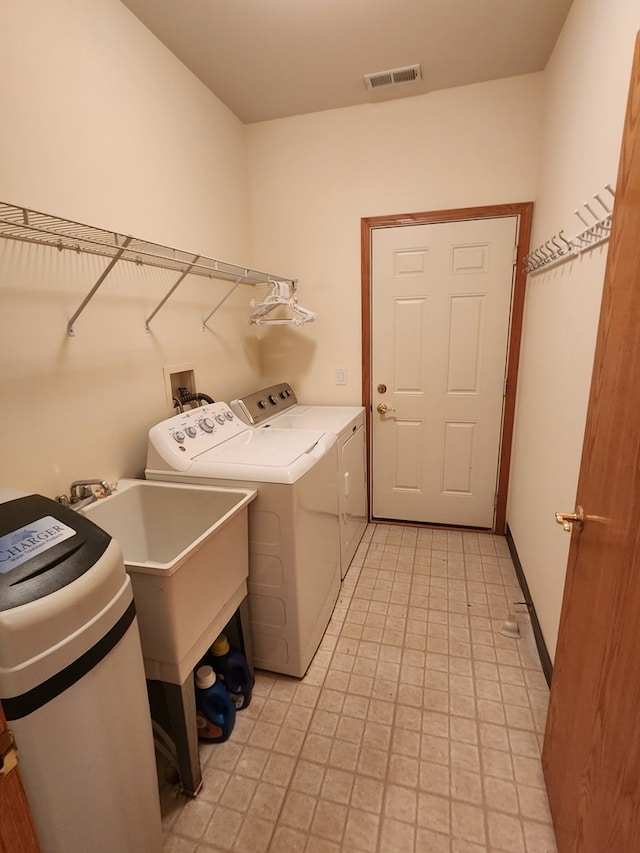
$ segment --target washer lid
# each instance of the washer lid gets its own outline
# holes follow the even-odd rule
[[[333,448],[336,442],[336,436],[313,430],[296,431],[271,429],[248,429],[245,433],[199,455],[191,461],[188,471],[191,476],[214,479],[233,480],[248,483],[294,484]],[[155,473],[147,469],[147,476],[155,477]],[[162,476],[167,476],[166,470]]]
[[[268,428],[270,429],[246,430],[240,434],[196,457],[196,461],[219,462],[231,462],[249,465],[272,467],[289,467],[300,457],[312,450],[323,437],[323,432],[318,430],[297,430],[293,432],[286,429]]]
[[[364,407],[330,406],[309,406],[299,404],[272,418],[269,423],[273,429],[314,429],[339,435],[358,421],[364,419]]]
[[[40,495],[29,495],[0,504],[0,611],[5,611],[44,597],[76,580],[96,563],[108,547],[111,537],[86,518],[54,501]]]

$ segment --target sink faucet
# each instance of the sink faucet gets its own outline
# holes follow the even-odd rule
[[[79,509],[97,500],[96,496],[91,488],[92,485],[99,485],[102,489],[105,496],[112,495],[112,490],[108,483],[102,479],[85,479],[72,482],[70,487],[69,498],[65,495],[58,496],[56,500],[64,505],[70,506],[74,509]]]

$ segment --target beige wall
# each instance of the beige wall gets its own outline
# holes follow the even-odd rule
[[[23,3],[0,0],[0,200],[116,230],[245,265],[250,263],[245,127],[116,0],[29,0]],[[78,322],[73,339],[66,336],[66,322],[106,265],[105,260],[0,240],[0,370],[2,484],[51,495],[66,491],[72,479],[93,476],[112,478],[143,474],[147,428],[166,415],[163,365],[194,363],[200,389],[220,400],[230,396],[239,384],[254,384],[259,374],[257,343],[244,318],[252,290],[244,286],[202,332],[202,319],[228,289],[225,283],[189,277],[158,315],[146,335],[143,322],[178,276],[122,264],[107,280]]]
[[[248,126],[249,175],[254,255],[258,264],[274,267],[299,278],[300,303],[318,312],[319,321],[298,331],[274,328],[261,337],[261,363],[268,379],[290,379],[306,402],[357,403],[361,400],[360,265],[360,219],[367,216],[532,200],[535,192],[544,75],[529,75],[389,102],[312,114]],[[347,386],[335,386],[335,368],[347,368]]]
[[[65,334],[67,320],[102,271],[106,261],[0,240],[2,317],[5,331],[0,340],[3,461],[3,484],[51,495],[62,492],[73,478],[134,476],[143,473],[147,427],[166,415],[163,366],[193,363],[201,390],[225,400],[272,379],[289,379],[309,401],[359,402],[360,398],[360,216],[532,198],[534,190],[543,75],[533,75],[367,107],[333,111],[245,128],[116,0],[11,3],[0,0],[4,22],[0,34],[0,199],[300,279],[300,302],[320,313],[319,322],[298,329],[278,327],[256,330],[245,323],[251,289],[242,287],[202,330],[201,321],[228,285],[191,278],[186,280],[144,333],[144,321],[176,277],[123,264],[112,273],[78,322],[72,339]],[[348,385],[335,387],[334,367],[347,368]]]
[[[525,571],[549,653],[554,656],[570,537],[554,521],[554,511],[573,511],[606,257],[606,245],[528,279],[508,517],[508,522]],[[570,237],[584,228],[573,212],[608,183],[615,187],[621,136],[635,33],[640,27],[640,8],[635,0],[575,0],[545,75],[545,110],[532,240],[535,247],[562,229]]]

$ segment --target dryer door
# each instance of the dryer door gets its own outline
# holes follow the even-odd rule
[[[357,429],[340,448],[340,472],[342,479],[340,496],[341,536],[341,574],[344,578],[366,528],[367,520],[367,499],[365,433],[364,427],[361,423]]]

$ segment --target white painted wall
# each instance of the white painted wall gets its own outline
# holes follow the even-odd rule
[[[539,73],[400,100],[305,115],[252,125],[247,128],[253,240],[255,263],[298,278],[300,303],[318,312],[319,320],[298,330],[276,326],[261,334],[261,362],[267,380],[290,379],[304,401],[355,405],[361,401],[360,219],[368,216],[533,200],[535,191],[544,76]],[[336,367],[347,369],[347,386],[335,386]]]
[[[569,262],[528,278],[508,516],[509,524],[527,579],[549,652],[554,657],[570,537],[554,522],[554,511],[572,511],[574,506],[607,249],[602,246]],[[621,137],[635,35],[640,27],[640,7],[636,0],[575,0],[545,73],[545,112],[531,246],[539,245],[562,229],[570,237],[584,228],[573,212],[608,183],[615,186]]]
[[[0,0],[0,200],[243,264],[250,264],[249,215],[244,126],[116,0],[25,0],[19,3]],[[251,289],[242,287],[203,333],[201,322],[229,286],[225,283],[189,277],[158,315],[146,335],[144,321],[178,276],[122,264],[106,281],[76,325],[76,336],[66,337],[66,322],[106,265],[106,261],[0,239],[0,371],[2,484],[52,496],[67,490],[71,480],[84,477],[140,476],[144,469],[147,429],[166,415],[163,365],[194,363],[200,389],[221,400],[231,396],[239,384],[254,385],[259,374],[257,339],[245,321]]]

